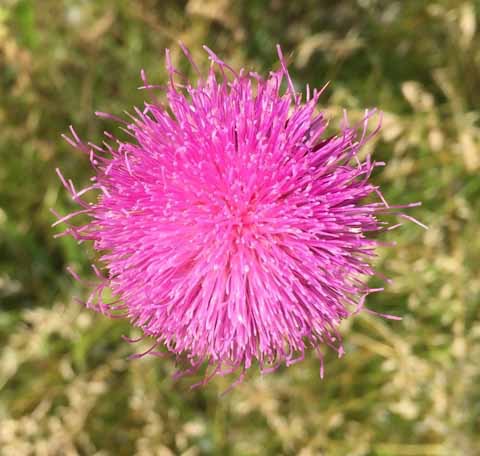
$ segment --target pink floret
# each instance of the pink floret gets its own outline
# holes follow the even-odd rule
[[[302,359],[306,351],[326,344],[343,353],[338,327],[342,319],[364,310],[365,296],[380,289],[368,288],[367,279],[376,274],[370,263],[380,242],[370,235],[389,228],[377,216],[398,213],[400,206],[389,206],[369,179],[373,169],[384,164],[358,158],[358,152],[374,133],[367,135],[367,122],[375,112],[367,110],[364,121],[352,128],[345,120],[337,135],[326,137],[327,122],[317,106],[321,91],[308,91],[303,101],[295,89],[279,47],[280,68],[265,79],[242,69],[237,73],[207,48],[212,64],[208,75],[191,85],[179,76],[166,53],[170,80],[165,89],[165,106],[150,102],[127,121],[120,120],[131,138],[124,142],[107,133],[107,140],[101,147],[81,141],[72,128],[68,143],[87,154],[96,173],[91,186],[80,192],[58,172],[80,210],[56,221],[67,225],[65,233],[81,241],[90,240],[100,257],[94,270],[98,280],[86,305],[111,317],[126,318],[155,342],[149,354],[170,353],[187,361],[187,374],[206,364],[211,367],[208,376],[240,370],[242,376],[254,362],[265,372]],[[71,225],[70,218],[86,213],[90,220],[83,226]],[[81,197],[90,189],[100,192],[95,203],[86,203]],[[110,288],[116,298],[113,303],[102,300],[103,289]],[[142,71],[143,89],[157,89],[148,83]],[[99,117],[115,117],[98,112]],[[194,64],[186,48],[187,58]]]

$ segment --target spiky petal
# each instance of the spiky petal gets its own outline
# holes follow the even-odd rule
[[[244,373],[256,360],[264,371],[302,359],[306,349],[328,344],[342,354],[343,350],[337,328],[340,321],[363,309],[364,296],[373,291],[365,281],[376,273],[370,263],[379,242],[369,235],[387,227],[376,216],[399,210],[388,206],[375,185],[368,181],[373,169],[383,163],[359,159],[358,152],[367,141],[367,122],[374,112],[367,110],[364,122],[354,128],[344,122],[338,135],[325,137],[326,120],[317,107],[321,91],[314,91],[302,102],[288,73],[283,55],[278,47],[281,68],[265,79],[243,70],[237,73],[207,48],[212,64],[206,79],[200,76],[196,84],[176,83],[177,73],[167,52],[167,68],[171,77],[165,91],[166,107],[150,101],[123,126],[132,138],[124,142],[108,134],[109,142],[100,147],[82,142],[72,128],[68,142],[88,155],[95,172],[92,185],[80,193],[59,174],[73,198],[83,209],[57,221],[69,224],[65,232],[80,241],[93,241],[103,273],[95,266],[98,283],[86,305],[110,316],[124,317],[175,356],[183,356],[194,369],[207,362],[215,375],[239,369]],[[90,221],[82,226],[70,225],[70,217],[87,213]],[[100,190],[96,203],[82,201],[84,191]],[[102,293],[107,286],[118,299],[113,303],[103,302]],[[142,72],[144,88],[153,89]],[[284,79],[288,89],[281,90]],[[99,112],[100,117],[113,117]]]

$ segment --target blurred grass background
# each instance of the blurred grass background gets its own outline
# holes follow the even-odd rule
[[[378,0],[244,0],[0,0],[0,455],[342,455],[363,456],[480,455],[480,239],[479,235],[480,183],[480,53],[478,25],[479,1],[435,0],[382,1]],[[112,321],[83,310],[72,297],[85,294],[64,270],[71,264],[88,276],[89,252],[69,239],[53,240],[51,206],[66,214],[73,206],[54,173],[57,166],[80,187],[90,176],[87,160],[60,140],[60,135],[73,123],[82,137],[101,142],[103,130],[118,128],[93,116],[95,109],[119,115],[143,101],[138,70],[144,68],[153,83],[165,81],[164,47],[171,47],[175,62],[186,72],[190,72],[175,43],[181,38],[205,69],[207,61],[200,45],[207,44],[228,62],[264,73],[278,64],[274,46],[279,41],[289,58],[291,71],[298,88],[307,83],[320,88],[329,79],[332,83],[321,101],[337,126],[344,107],[354,114],[374,105],[385,111],[384,129],[375,142],[375,156],[388,162],[388,167],[374,177],[390,201],[397,204],[421,200],[424,206],[408,212],[430,226],[427,232],[410,223],[384,237],[398,242],[397,248],[381,251],[377,266],[395,281],[383,293],[369,297],[369,307],[405,316],[399,323],[363,315],[342,325],[347,354],[341,361],[326,353],[326,378],[320,382],[316,358],[263,377],[254,371],[243,385],[224,397],[217,396],[232,380],[219,378],[200,391],[189,391],[190,379],[173,383],[171,362],[152,358],[127,362],[126,356],[139,348],[120,341],[121,334],[135,335],[124,322]]]

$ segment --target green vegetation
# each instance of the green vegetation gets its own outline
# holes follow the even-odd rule
[[[343,0],[242,0],[1,0],[0,5],[0,449],[1,455],[196,455],[471,456],[480,454],[480,236],[480,42],[477,30],[480,6],[476,0]],[[72,298],[86,294],[64,270],[70,264],[88,276],[91,252],[70,239],[53,240],[51,206],[64,213],[74,207],[54,173],[57,166],[81,188],[90,175],[87,160],[59,138],[72,123],[83,138],[100,143],[103,129],[116,129],[112,122],[95,119],[94,110],[118,114],[143,102],[139,72],[143,67],[153,83],[165,81],[164,48],[171,47],[174,60],[186,72],[190,71],[175,42],[181,38],[204,69],[208,63],[200,45],[207,44],[230,63],[264,72],[278,64],[274,45],[281,42],[297,85],[321,86],[332,80],[322,100],[335,126],[346,107],[354,118],[366,107],[377,106],[385,112],[384,127],[374,145],[376,158],[387,161],[389,166],[374,176],[390,202],[398,204],[421,200],[424,205],[408,212],[430,226],[426,232],[410,222],[383,237],[399,245],[380,252],[378,267],[394,281],[385,292],[369,297],[368,307],[404,316],[400,323],[364,315],[342,325],[347,354],[338,361],[332,352],[326,353],[326,378],[320,381],[318,360],[312,355],[304,362],[262,378],[254,369],[244,384],[225,396],[218,396],[233,380],[219,378],[201,390],[189,391],[190,379],[172,382],[173,363],[153,358],[129,361],[126,356],[142,348],[122,342],[121,335],[136,336],[127,324],[87,312]]]

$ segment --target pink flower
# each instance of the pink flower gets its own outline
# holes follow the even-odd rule
[[[210,367],[208,376],[241,370],[240,378],[257,361],[263,372],[301,360],[306,350],[326,344],[343,353],[338,327],[342,320],[366,309],[363,304],[366,296],[373,291],[365,281],[376,273],[370,263],[380,242],[370,235],[388,228],[377,216],[398,211],[399,206],[389,207],[374,184],[368,181],[373,169],[383,163],[359,159],[358,152],[371,136],[366,135],[367,121],[375,111],[367,111],[363,123],[350,128],[345,120],[337,136],[325,137],[326,119],[316,110],[321,91],[307,89],[304,102],[296,92],[279,46],[280,69],[266,79],[242,69],[238,74],[206,47],[212,64],[206,79],[200,75],[195,86],[180,77],[165,53],[170,80],[165,90],[166,106],[150,102],[124,125],[131,138],[124,142],[107,133],[110,143],[101,147],[81,141],[72,128],[69,143],[89,156],[95,174],[92,185],[79,192],[58,173],[80,210],[57,220],[69,226],[61,235],[72,235],[79,241],[91,240],[99,256],[99,267],[93,266],[99,280],[86,305],[108,316],[126,318],[155,342],[150,353],[159,345],[194,369],[206,364]],[[77,227],[68,221],[77,214],[88,214],[89,222]],[[81,200],[88,190],[100,191],[95,204]],[[103,302],[102,291],[108,286],[117,298],[114,302]],[[148,84],[142,71],[145,89],[156,88]],[[190,62],[197,69],[187,50],[182,47]],[[287,89],[282,91],[282,81],[286,81]],[[114,117],[99,112],[100,117]]]

